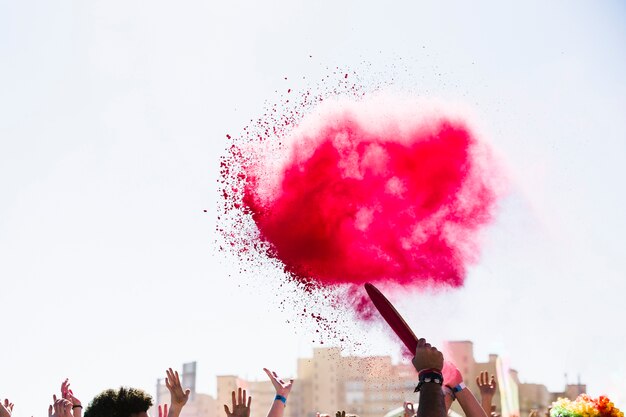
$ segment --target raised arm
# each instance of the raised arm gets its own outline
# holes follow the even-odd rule
[[[48,413],[48,417],[72,417],[72,403],[69,399],[61,398],[57,399],[56,395],[53,395],[53,404],[49,406]]]
[[[497,389],[497,383],[494,376],[489,377],[489,373],[486,371],[482,371],[480,375],[476,377],[476,382],[480,391],[481,399],[481,404],[486,414],[490,415],[491,411],[492,401]]]
[[[412,362],[419,375],[419,383],[417,389],[420,393],[420,397],[417,412],[417,417],[445,417],[447,413],[445,408],[444,395],[442,388],[443,374],[442,376],[443,361],[443,357],[442,353],[428,343],[422,337],[418,342],[414,358]]]
[[[470,390],[465,385],[463,382],[462,375],[455,365],[450,362],[447,362],[444,371],[445,379],[447,387],[452,391],[467,417],[488,417],[488,415],[483,409]]]
[[[238,388],[238,392],[232,391],[232,412],[225,403],[224,407],[227,417],[250,417],[250,414],[252,397],[248,397],[245,389]]]
[[[285,381],[278,376],[277,373],[265,368],[264,369],[276,391],[276,395],[268,413],[268,417],[283,417],[288,397],[292,388],[294,380]]]
[[[169,368],[166,372],[165,384],[170,393],[171,399],[169,409],[166,408],[162,414],[168,417],[179,417],[183,408],[186,404],[190,395],[190,389],[183,390],[178,372]]]
[[[83,409],[81,401],[75,396],[71,388],[70,389],[70,384],[69,379],[65,379],[61,386],[61,394],[62,398],[68,401],[72,404],[72,413],[73,417],[82,417],[82,409]]]
[[[4,402],[0,401],[0,417],[11,417],[13,410],[13,408],[14,404],[7,399],[4,399]]]

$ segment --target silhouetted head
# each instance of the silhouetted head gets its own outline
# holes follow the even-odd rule
[[[121,387],[118,390],[110,389],[104,391],[96,396],[90,403],[85,412],[84,417],[149,417],[147,411],[153,404],[152,397],[147,393],[141,389]]]

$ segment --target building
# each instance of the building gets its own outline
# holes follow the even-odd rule
[[[361,417],[380,417],[402,405],[405,400],[416,402],[418,394],[413,393],[416,383],[416,373],[410,364],[397,365],[392,363],[391,356],[366,357],[342,356],[339,348],[315,348],[312,357],[298,359],[297,377],[285,411],[285,417],[315,417],[316,411],[333,415],[339,409],[351,414],[357,414]],[[258,405],[252,409],[251,417],[265,417],[275,397],[275,391],[270,381],[245,381],[231,375],[218,377],[217,404],[230,403],[231,392],[237,387],[245,388],[253,397],[253,403]]]
[[[479,399],[479,390],[474,378],[482,371],[487,371],[491,375],[496,375],[498,382],[498,390],[492,402],[496,407],[497,411],[501,413],[503,408],[502,395],[503,384],[501,380],[504,376],[502,371],[501,358],[495,354],[490,354],[487,362],[477,362],[474,358],[473,345],[472,341],[454,341],[444,343],[444,353],[460,370],[467,385]],[[517,370],[509,369],[506,373],[510,387],[510,395],[517,396],[518,413],[512,414],[526,416],[534,409],[539,410],[541,415],[547,412],[552,402],[560,398],[574,399],[580,394],[586,392],[586,386],[580,383],[574,384],[566,384],[564,391],[560,392],[549,392],[545,385],[533,383],[520,383]],[[454,411],[461,412],[458,404],[453,406]]]

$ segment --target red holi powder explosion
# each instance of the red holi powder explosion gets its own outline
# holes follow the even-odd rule
[[[436,120],[429,126],[411,126],[402,138],[399,128],[392,128],[380,135],[368,131],[349,115],[340,115],[321,127],[314,140],[296,142],[292,157],[282,169],[280,184],[268,197],[259,189],[254,172],[249,173],[244,199],[260,232],[260,237],[271,244],[273,255],[283,263],[287,271],[299,278],[311,279],[320,284],[357,284],[393,281],[403,285],[428,280],[453,286],[462,285],[468,258],[462,248],[473,244],[474,232],[491,218],[495,194],[476,172],[476,163],[472,157],[472,148],[477,142],[465,125],[445,119]],[[312,143],[315,149],[305,149]]]
[[[308,290],[343,288],[361,320],[371,318],[371,305],[361,288],[363,283],[370,282],[384,286],[422,287],[460,287],[464,282],[468,265],[478,260],[480,230],[492,220],[498,197],[496,184],[498,177],[489,148],[477,138],[465,119],[438,110],[427,104],[408,103],[399,99],[365,100],[357,82],[340,73],[342,93],[314,96],[306,91],[287,112],[275,106],[233,141],[228,156],[223,158],[221,188],[224,200],[218,230],[232,250],[252,266],[263,257],[277,261],[291,277]],[[348,95],[349,100],[328,104],[325,98]]]

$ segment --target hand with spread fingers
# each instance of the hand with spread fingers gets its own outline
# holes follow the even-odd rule
[[[494,375],[489,376],[489,373],[486,371],[482,371],[476,378],[476,383],[479,389],[481,397],[481,404],[488,416],[491,412],[492,400],[496,392],[497,388],[497,383],[495,379]]]
[[[294,380],[290,378],[287,382],[279,377],[276,372],[271,371],[266,368],[262,368],[268,376],[276,392],[276,396],[272,404],[268,413],[268,417],[283,417],[285,408],[287,404],[287,399],[293,386]]]
[[[11,417],[13,410],[14,404],[7,399],[4,399],[4,402],[0,401],[0,417]]]
[[[262,368],[266,373],[270,379],[276,391],[276,394],[281,396],[287,398],[292,388],[294,380],[292,378],[287,382],[282,379],[278,376],[276,372],[271,371],[266,368]]]
[[[239,387],[237,393],[234,391],[232,391],[232,412],[229,408],[228,405],[224,404],[224,409],[226,413],[227,417],[250,417],[250,409],[252,397],[248,397],[246,390],[243,390]]]
[[[166,404],[162,405],[158,405],[158,417],[167,417],[168,413],[168,405]]]
[[[480,391],[481,396],[487,396],[492,397],[495,395],[497,388],[497,383],[494,375],[491,375],[491,379],[488,371],[482,371],[479,376],[476,377],[476,382]]]
[[[70,388],[70,384],[69,379],[66,378],[64,382],[62,383],[61,388],[61,394],[62,398],[67,400],[72,403],[72,411],[73,417],[82,417],[82,404],[80,400],[74,396],[73,392]]]
[[[165,384],[170,393],[171,399],[171,403],[168,412],[170,413],[164,416],[173,417],[178,417],[186,403],[188,402],[191,391],[189,389],[183,390],[178,372],[169,368],[166,372]]]

